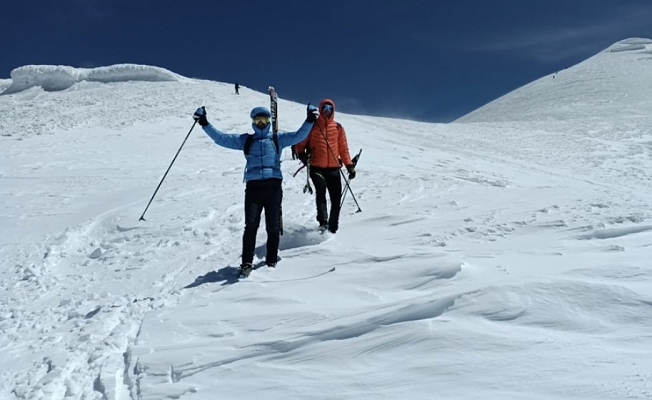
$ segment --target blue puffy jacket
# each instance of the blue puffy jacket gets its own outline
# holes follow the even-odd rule
[[[299,143],[307,138],[314,123],[304,122],[298,131],[281,133],[277,134],[279,149],[278,154],[273,142],[270,122],[264,129],[260,129],[252,123],[254,140],[249,149],[249,153],[246,157],[245,182],[257,180],[276,179],[282,180],[283,176],[280,167],[280,158],[282,149]],[[249,134],[230,134],[221,132],[210,124],[203,127],[204,132],[218,145],[231,149],[243,151],[245,143]],[[256,107],[251,112],[251,116],[262,114],[271,115],[265,107]]]

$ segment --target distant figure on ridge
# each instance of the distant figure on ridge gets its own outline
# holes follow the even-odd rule
[[[236,82],[235,85],[235,92],[238,96],[239,94],[239,89],[240,87],[238,82]]]

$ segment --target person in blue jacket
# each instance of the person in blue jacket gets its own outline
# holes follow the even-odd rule
[[[242,274],[247,276],[253,268],[253,261],[257,231],[260,223],[262,210],[264,210],[267,235],[267,243],[266,266],[275,267],[278,260],[278,249],[280,240],[281,222],[282,185],[283,176],[280,168],[282,149],[299,143],[307,138],[315,121],[319,116],[317,107],[308,104],[306,120],[296,132],[278,133],[271,133],[271,114],[267,108],[259,107],[252,109],[250,116],[252,120],[253,133],[237,134],[229,134],[219,131],[208,122],[204,107],[197,109],[193,117],[202,127],[205,133],[218,145],[231,149],[244,151],[246,159],[244,179],[246,183],[245,196],[245,226],[242,243]]]

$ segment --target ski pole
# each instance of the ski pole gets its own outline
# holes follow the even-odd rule
[[[307,169],[306,180],[306,184],[304,187],[303,191],[304,193],[308,192],[312,196],[313,192],[311,185],[310,187],[310,174],[311,176],[310,169],[310,157],[309,155],[306,163],[306,165],[305,163]]]
[[[347,189],[350,189],[349,182],[347,182],[341,196],[341,201],[340,208],[342,208],[344,203],[345,198],[347,193]],[[362,151],[362,148],[358,153],[352,160],[354,167],[356,167]]]
[[[348,182],[347,182],[344,187],[343,192],[341,196],[340,209],[343,207],[345,198],[348,191],[349,186]]]
[[[196,119],[193,124],[173,159],[162,178],[153,194],[141,216],[138,221],[146,221],[144,217],[147,211],[158,191],[167,175],[176,159],[185,143],[190,135],[193,129],[197,123]],[[201,109],[204,109],[203,105]]]
[[[307,166],[305,164],[301,166],[300,167],[293,175],[293,177],[296,177],[301,170]]]

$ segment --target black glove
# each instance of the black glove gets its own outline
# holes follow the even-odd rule
[[[309,154],[305,152],[303,152],[298,155],[299,160],[305,165],[308,165],[309,161]]]
[[[349,180],[353,180],[356,176],[355,166],[354,165],[350,165],[346,167],[346,168],[349,174],[348,176]]]
[[[309,103],[307,107],[307,115],[306,122],[313,123],[316,121],[319,116],[319,112],[317,108]]]
[[[207,120],[207,114],[204,107],[202,107],[197,109],[193,115],[193,119],[203,127],[209,124]]]

